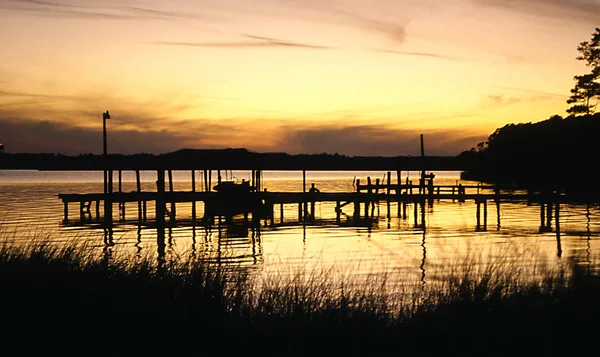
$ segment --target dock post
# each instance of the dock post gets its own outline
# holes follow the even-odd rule
[[[416,199],[413,200],[414,212],[414,224],[416,228],[418,225],[418,203]]]
[[[120,220],[121,222],[125,222],[126,210],[126,203],[121,195],[121,197],[119,201],[120,215]],[[122,193],[122,170],[118,170],[118,179],[119,183],[118,184],[119,190],[119,194],[123,194]]]
[[[171,202],[170,218],[170,222],[175,222],[176,220],[176,204],[173,198],[173,181],[172,170],[170,169],[168,170],[169,188],[170,196],[172,201]]]
[[[303,170],[303,202],[304,208],[303,206],[304,213],[304,217],[303,221],[307,218],[308,204],[306,194],[306,170]]]
[[[402,217],[403,219],[407,219],[407,202],[408,198],[406,192],[404,195],[404,199],[402,201]]]
[[[552,213],[553,207],[552,202],[549,198],[547,204],[547,221],[546,226],[550,229],[551,227],[552,217]]]
[[[354,201],[354,205],[353,203],[354,208],[353,217],[355,220],[359,218],[360,216],[360,202],[357,195]]]
[[[379,204],[379,196],[378,198],[380,186],[380,182],[379,178],[376,179],[375,188],[375,194],[373,197],[372,203],[372,207],[376,206],[375,205],[375,203]],[[381,184],[383,184],[382,182]]]
[[[395,193],[396,195],[398,208],[397,209],[397,215],[399,218],[401,211],[401,207],[400,209],[401,202],[401,198],[400,200],[401,194],[401,171],[399,170],[396,171],[397,179],[397,185]]]
[[[280,205],[280,223],[283,223],[284,221],[284,205],[282,202]]]
[[[484,199],[483,202],[483,218],[484,224],[483,226],[484,230],[487,230],[487,199]]]
[[[196,183],[195,170],[191,170],[191,175],[192,193],[194,198],[192,200],[192,223],[195,224],[196,222],[196,215],[197,217],[196,210],[196,203],[195,199],[196,187]]]
[[[341,205],[340,201],[336,201],[336,209],[335,207],[336,215],[336,222],[339,224],[341,220],[341,209],[340,205]]]
[[[204,191],[206,192],[210,191],[209,190],[208,173],[206,169],[203,170],[204,186]]]
[[[106,194],[104,198],[104,215],[105,225],[111,227],[113,222],[112,219],[112,202],[113,180],[113,171],[108,169],[108,177],[107,190]]]
[[[68,223],[68,202],[64,200],[63,199],[64,213],[64,217],[63,221],[64,223]]]
[[[357,179],[356,182],[356,192],[359,193],[360,191],[360,179]]]
[[[157,194],[155,203],[156,205],[155,209],[156,215],[155,219],[157,228],[157,242],[159,249],[165,245],[164,241],[165,237],[164,227],[165,223],[165,212],[166,204],[164,199],[165,187],[165,173],[163,169],[159,169],[161,170],[157,170]]]
[[[95,202],[96,219],[96,221],[100,221],[100,210],[99,205],[100,207],[100,202],[101,201],[97,200]]]
[[[497,222],[497,229],[500,230],[501,224],[501,216],[500,203],[500,199],[496,200],[496,204]]]
[[[372,196],[372,192],[371,179],[369,175],[367,178],[367,198],[365,201],[365,218],[368,218],[369,216],[369,207],[371,203],[372,199],[371,194]]]
[[[303,221],[302,216],[302,208],[303,204],[304,203],[300,202],[298,204],[298,220],[299,222]]]
[[[258,191],[256,187],[255,178],[255,170],[251,170],[251,185],[253,189],[254,187],[255,191],[255,192],[259,192]]]
[[[136,176],[136,189],[138,193],[138,196],[141,192],[141,187],[140,170],[135,170]],[[142,220],[142,203],[140,199],[138,199],[138,222],[141,222]]]
[[[425,214],[426,210],[425,209],[425,201],[424,197],[421,201],[421,226],[424,231],[426,227]]]
[[[540,232],[542,232],[546,230],[546,220],[545,216],[546,210],[546,204],[543,199],[544,198],[541,198],[540,207]]]
[[[558,235],[560,231],[559,215],[560,213],[560,202],[558,198],[559,197],[556,197],[555,202],[555,229]]]
[[[477,223],[476,228],[479,230],[481,228],[480,207],[481,203],[479,199],[476,199],[476,219]]]
[[[389,170],[387,173],[387,199],[388,203],[390,201],[391,187],[391,173]]]

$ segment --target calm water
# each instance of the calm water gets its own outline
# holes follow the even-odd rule
[[[502,203],[499,212],[493,203],[488,204],[487,231],[476,230],[476,207],[474,202],[435,201],[432,207],[426,207],[426,230],[414,226],[413,207],[408,206],[408,219],[399,218],[397,204],[391,203],[389,218],[386,204],[382,203],[375,208],[375,220],[370,224],[357,224],[351,220],[353,209],[352,205],[345,206],[340,225],[335,222],[334,203],[317,203],[315,223],[299,224],[297,205],[285,205],[283,219],[276,205],[274,223],[263,221],[259,227],[248,227],[239,222],[229,225],[206,227],[185,224],[167,229],[165,259],[184,259],[189,256],[203,257],[219,264],[269,277],[289,277],[301,270],[309,275],[325,272],[333,276],[357,281],[380,273],[396,284],[413,286],[438,283],[449,271],[484,267],[491,263],[529,278],[536,276],[541,265],[549,269],[572,260],[595,270],[600,247],[598,237],[600,217],[596,206],[560,206],[560,232],[553,223],[551,232],[540,232],[540,207],[524,203]],[[56,194],[103,192],[102,172],[68,172],[0,171],[0,240],[28,244],[34,239],[60,244],[74,242],[85,243],[87,248],[111,256],[134,260],[141,256],[157,257],[156,229],[130,224],[117,225],[109,239],[101,227],[62,225],[63,206]],[[307,172],[307,186],[314,182],[322,192],[353,191],[354,179],[384,178],[385,172]],[[302,172],[266,172],[262,184],[270,191],[302,191]],[[174,190],[191,190],[191,173],[174,171]],[[459,172],[437,172],[434,184],[477,183],[459,180]],[[143,191],[155,191],[156,173],[142,171]],[[123,172],[123,192],[135,191],[134,173]],[[183,221],[191,219],[191,204],[177,204],[177,216]],[[131,203],[128,207],[127,218],[136,221],[138,204]],[[249,179],[250,172],[233,172],[237,179]],[[71,218],[77,218],[78,208],[74,203],[70,208]],[[148,204],[148,217],[154,217],[154,204]],[[410,172],[409,179],[418,182],[418,173]],[[198,203],[198,215],[202,216],[203,206]],[[196,187],[204,187],[199,180]]]

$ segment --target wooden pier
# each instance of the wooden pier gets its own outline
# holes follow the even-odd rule
[[[450,201],[460,203],[472,200],[476,205],[477,229],[487,230],[487,202],[496,203],[498,210],[501,202],[523,202],[540,204],[540,231],[550,229],[553,209],[557,218],[560,204],[569,202],[570,198],[564,195],[535,192],[514,191],[491,185],[434,185],[434,174],[422,174],[417,185],[407,179],[402,183],[400,171],[396,171],[396,180],[392,183],[391,172],[387,173],[385,183],[377,179],[356,180],[354,192],[322,192],[314,188],[307,190],[306,181],[306,171],[303,171],[303,192],[271,192],[263,187],[261,170],[252,170],[251,179],[247,184],[250,189],[247,193],[233,195],[214,191],[211,180],[213,176],[211,170],[199,170],[204,184],[200,191],[196,191],[196,170],[190,170],[191,191],[174,191],[172,170],[157,170],[156,192],[143,192],[141,188],[140,171],[136,170],[136,192],[122,192],[122,171],[117,169],[118,191],[114,192],[114,171],[106,170],[104,193],[73,194],[57,194],[64,204],[64,224],[98,223],[110,227],[116,222],[126,222],[126,208],[137,210],[137,223],[142,224],[151,224],[159,227],[178,222],[177,205],[181,203],[192,204],[192,223],[212,224],[215,217],[231,218],[238,215],[255,220],[265,219],[273,221],[275,209],[279,208],[282,222],[284,213],[284,205],[298,205],[298,222],[306,222],[315,219],[315,203],[320,202],[333,203],[336,220],[340,224],[344,206],[353,207],[351,217],[356,220],[373,217],[375,206],[384,203],[387,207],[387,218],[391,216],[391,203],[397,203],[397,217],[408,219],[409,205],[414,211],[413,215],[415,227],[425,228],[425,206],[437,201]],[[78,221],[71,218],[69,209],[75,204],[78,208]],[[154,218],[148,215],[148,204],[154,205]],[[113,217],[113,204],[118,205],[118,218]],[[202,203],[205,212],[197,213],[197,203]],[[217,174],[217,185],[222,183],[220,170]]]

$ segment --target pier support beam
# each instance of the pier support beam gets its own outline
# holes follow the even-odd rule
[[[136,178],[136,190],[140,195],[141,191],[141,185],[140,170],[135,170]],[[138,222],[142,222],[144,221],[143,217],[142,206],[142,201],[138,199],[137,203],[138,207]]]
[[[107,191],[104,197],[104,223],[106,227],[111,227],[113,223],[112,204],[113,179],[113,171],[108,169],[108,174]]]
[[[487,230],[487,199],[483,198],[477,198],[475,199],[476,207],[476,218],[477,222],[476,229],[479,230]],[[481,223],[481,207],[483,204],[483,226]]]
[[[171,203],[171,208],[169,213],[170,222],[175,222],[176,220],[176,204],[173,199]],[[172,171],[170,168],[168,171],[169,187],[169,191],[171,195],[171,198],[173,198],[172,194],[174,190],[173,184],[173,180]]]
[[[197,217],[196,206],[196,201],[194,200],[192,200],[192,222],[195,226]],[[192,192],[194,195],[196,191],[196,181],[195,170],[191,170]]]
[[[165,192],[165,173],[162,169],[157,171],[157,192],[155,204],[156,204],[155,209],[156,215],[155,219],[157,228],[157,237],[159,244],[164,244],[164,237],[165,215],[165,211],[166,205],[164,196]]]

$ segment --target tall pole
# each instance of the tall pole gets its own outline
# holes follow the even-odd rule
[[[425,186],[424,188],[425,172],[425,167],[424,156],[425,158],[424,149],[424,141],[423,134],[420,135],[421,159],[421,169],[420,190],[421,193],[426,193],[424,192]]]
[[[112,203],[111,198],[107,195],[112,192],[112,171],[108,169],[107,143],[106,120],[111,118],[108,110],[103,114],[103,146],[104,176],[104,212],[105,224],[112,226]]]

